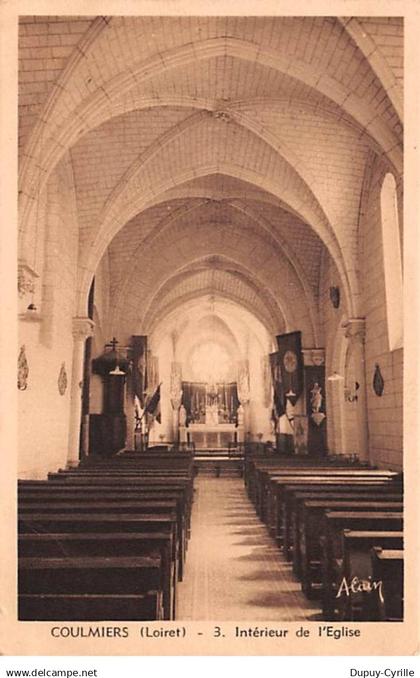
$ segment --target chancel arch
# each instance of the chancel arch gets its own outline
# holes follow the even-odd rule
[[[150,335],[150,349],[157,358],[159,365],[159,377],[161,381],[162,415],[160,424],[155,426],[151,436],[157,441],[161,435],[175,435],[173,409],[170,405],[170,376],[173,363],[177,365],[184,382],[211,386],[217,384],[236,385],[245,365],[249,384],[250,399],[245,402],[247,410],[247,422],[250,426],[253,419],[258,421],[266,437],[271,435],[271,406],[265,402],[264,395],[267,385],[263,382],[268,378],[261,370],[262,359],[275,347],[274,336],[255,315],[237,302],[224,299],[214,292],[210,295],[200,296],[192,300],[180,301],[175,309],[165,315],[165,320],[161,320]],[[205,424],[205,412],[200,419],[191,423]],[[226,413],[219,413],[220,420],[228,418]]]

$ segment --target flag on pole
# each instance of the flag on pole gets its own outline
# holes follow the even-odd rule
[[[160,399],[160,390],[161,384],[159,384],[155,391],[147,403],[145,408],[145,412],[153,415],[158,422],[161,423]]]
[[[132,363],[133,367],[132,378],[133,392],[140,402],[141,408],[144,409],[145,400],[144,396],[147,389],[147,336],[141,335],[133,335],[131,340],[132,348]]]

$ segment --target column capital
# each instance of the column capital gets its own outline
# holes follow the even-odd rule
[[[359,341],[363,343],[365,338],[366,330],[366,322],[365,318],[350,318],[342,322],[341,328],[343,328],[345,337],[353,341]]]
[[[306,349],[302,349],[303,358],[304,366],[321,366],[325,365],[325,348],[308,348]]]
[[[94,321],[87,317],[76,317],[72,319],[72,332],[74,339],[82,341],[89,337],[93,336],[94,325]]]

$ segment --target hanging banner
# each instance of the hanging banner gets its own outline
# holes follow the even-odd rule
[[[263,403],[266,408],[270,407],[271,400],[272,388],[272,384],[270,364],[270,360],[268,355],[263,355],[261,358],[261,376],[263,387]]]
[[[290,401],[294,404],[303,392],[303,361],[301,343],[301,332],[297,331],[277,336],[278,352],[280,359],[280,364],[283,386],[285,393],[285,397],[289,397]]]
[[[173,410],[177,411],[181,405],[182,389],[182,368],[180,363],[176,362],[172,362],[171,366],[170,389],[170,397]]]
[[[145,412],[151,415],[160,423],[161,423],[160,395],[161,384],[159,384],[151,397],[148,401],[146,405]]]
[[[284,414],[285,414],[285,397],[282,379],[281,362],[281,357],[279,352],[269,354],[269,358],[271,370],[273,389],[273,397],[274,405],[273,414],[278,418]]]
[[[133,335],[131,339],[133,367],[133,390],[134,394],[138,399],[142,408],[144,408],[144,404],[145,394],[147,390],[147,336]]]
[[[237,362],[237,387],[238,397],[241,404],[249,403],[250,395],[249,372],[249,365],[248,360],[243,360]]]
[[[147,391],[150,396],[156,389],[159,382],[159,373],[158,358],[152,354],[151,350],[147,348],[146,357],[146,373]]]
[[[205,423],[206,407],[206,383],[182,381],[182,404],[186,411],[186,423]]]

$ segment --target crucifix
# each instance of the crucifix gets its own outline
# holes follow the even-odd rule
[[[113,338],[108,345],[109,346],[111,347],[114,352],[116,349],[117,344],[119,343],[114,336]]]

